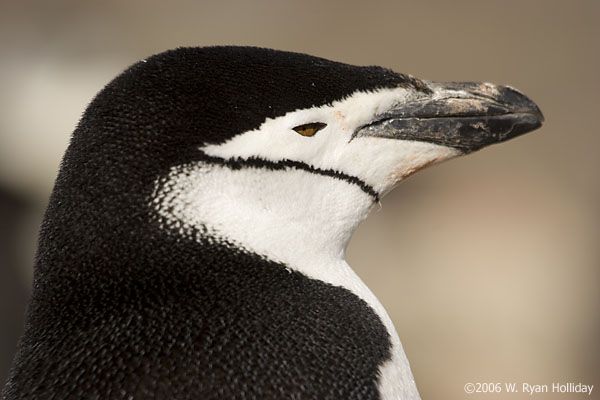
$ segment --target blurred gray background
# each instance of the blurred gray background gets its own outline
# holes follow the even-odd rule
[[[383,200],[382,205],[359,229],[348,248],[349,261],[390,312],[404,345],[423,399],[530,398],[524,394],[464,394],[463,387],[467,382],[594,383],[593,396],[547,394],[535,398],[600,399],[600,162],[599,101],[600,79],[600,3],[596,1],[438,1],[196,1],[160,2],[115,0],[99,2],[31,0],[0,3],[0,381],[4,381],[21,324],[30,281],[37,231],[61,158],[76,123],[93,95],[124,68],[147,56],[173,47],[224,44],[253,45],[302,52],[353,64],[377,64],[426,79],[445,81],[487,81],[515,86],[536,101],[547,118],[542,130],[418,173]]]

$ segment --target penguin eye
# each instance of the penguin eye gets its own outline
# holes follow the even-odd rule
[[[314,123],[310,123],[297,126],[292,129],[303,136],[309,136],[307,137],[313,136],[320,130],[327,126],[327,124],[318,122]]]

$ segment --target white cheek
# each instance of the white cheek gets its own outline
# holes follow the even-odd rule
[[[401,87],[394,89],[383,89],[370,93],[357,92],[347,98],[328,105],[306,109],[292,111],[278,118],[266,120],[258,129],[242,133],[234,137],[225,143],[205,146],[202,150],[210,155],[226,158],[242,158],[259,157],[273,161],[287,159],[301,161],[319,167],[331,168],[331,166],[319,165],[317,162],[336,153],[342,148],[342,144],[349,142],[352,134],[358,127],[368,123],[379,113],[389,108],[392,104],[408,97],[411,93]],[[327,124],[326,128],[312,137],[304,137],[293,131],[293,127],[314,122],[321,122]]]
[[[319,166],[322,160],[327,158],[331,151],[349,140],[349,134],[336,126],[334,118],[330,115],[310,118],[286,118],[266,121],[259,130],[250,131],[237,136],[228,142],[220,145],[213,145],[205,146],[202,150],[209,155],[220,157],[227,159],[234,158],[240,158],[247,159],[253,157],[258,157],[269,161],[288,160],[301,161],[311,165]],[[310,137],[303,136],[293,130],[293,127],[304,124],[306,120],[325,123],[328,125],[314,136]]]
[[[343,163],[348,174],[355,176],[359,176],[379,193],[384,195],[404,179],[421,169],[438,162],[453,158],[462,154],[459,150],[453,148],[425,142],[400,140],[374,137],[364,137],[352,141],[344,155],[345,159]]]

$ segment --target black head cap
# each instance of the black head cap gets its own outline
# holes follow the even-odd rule
[[[209,47],[205,48],[181,48],[156,55],[134,65],[110,83],[96,98],[88,109],[82,121],[84,128],[101,129],[102,134],[125,135],[132,133],[150,138],[162,135],[199,143],[220,143],[239,133],[258,127],[265,119],[278,117],[294,110],[327,104],[342,99],[356,91],[364,91],[402,86],[425,90],[419,80],[376,66],[362,67],[349,65],[303,54],[250,47]]]

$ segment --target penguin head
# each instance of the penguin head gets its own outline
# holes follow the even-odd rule
[[[440,83],[424,81],[380,67],[358,67],[301,54],[250,47],[210,47],[206,48],[183,48],[156,55],[131,67],[104,89],[88,109],[74,140],[86,140],[84,132],[93,133],[86,139],[94,142],[131,143],[143,160],[149,151],[153,153],[155,162],[167,160],[170,166],[182,163],[186,157],[197,158],[198,154],[232,160],[296,161],[318,170],[329,170],[355,178],[372,187],[377,194],[383,194],[404,178],[422,167],[508,139],[539,127],[544,119],[534,102],[513,89],[486,83]]]
[[[308,247],[342,255],[352,231],[379,199],[402,180],[425,166],[470,152],[540,127],[543,117],[533,102],[512,88],[483,83],[439,83],[424,81],[380,67],[352,66],[302,54],[248,47],[214,47],[206,48],[183,48],[162,53],[133,65],[101,91],[88,108],[74,134],[63,163],[48,214],[65,225],[70,220],[92,240],[101,235],[120,245],[139,232],[147,215],[161,229],[191,238],[198,235],[221,241],[231,241],[263,253],[283,239],[287,248],[306,232],[311,232]]]

